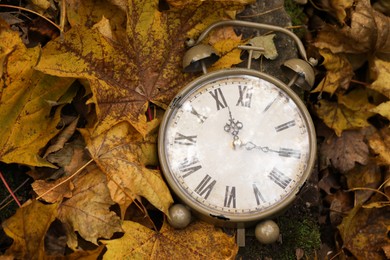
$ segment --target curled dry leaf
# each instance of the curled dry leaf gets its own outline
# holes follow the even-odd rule
[[[358,259],[367,259],[380,260],[385,258],[384,246],[390,244],[390,239],[388,236],[388,232],[390,224],[390,207],[387,207],[379,209],[367,209],[356,206],[349,213],[338,227],[343,242],[343,247],[347,249],[351,253]]]
[[[77,175],[73,181],[74,185],[73,196],[60,204],[58,211],[58,217],[64,225],[66,230],[68,241],[68,246],[75,250],[77,247],[77,237],[76,232],[86,240],[96,244],[98,238],[111,238],[114,233],[122,231],[120,218],[113,212],[109,209],[114,203],[111,198],[107,186],[107,182],[105,176],[96,165],[90,165],[79,175]]]
[[[364,135],[361,131],[353,130],[349,130],[351,131],[346,131],[339,137],[333,135],[326,139],[323,143],[320,149],[321,156],[340,172],[344,173],[350,170],[355,167],[355,163],[358,163],[364,165],[368,163],[369,150],[367,145],[364,141]]]
[[[345,24],[340,28],[328,25],[323,28],[319,33],[315,43],[315,46],[321,49],[328,48],[334,53],[344,52],[345,53],[358,53],[377,52],[390,53],[390,32],[389,28],[390,18],[372,8],[369,0],[355,0],[355,7],[351,11],[351,22],[350,26]]]
[[[45,255],[44,240],[47,231],[57,215],[58,204],[46,205],[36,200],[25,203],[21,209],[20,207],[13,216],[2,223],[2,226],[6,234],[13,239],[13,243],[10,248],[8,248],[5,254],[13,256],[16,259],[44,259]]]
[[[147,158],[152,154],[157,154],[156,148],[155,137],[147,135],[144,139],[128,122],[123,122],[113,127],[103,134],[97,135],[93,132],[89,130],[83,130],[81,131],[87,143],[87,147],[94,160],[106,175],[108,180],[108,186],[113,200],[120,205],[123,217],[128,206],[140,195],[145,198],[158,209],[167,214],[169,208],[173,201],[169,190],[161,176],[159,171],[147,168]],[[155,120],[150,123],[155,125]]]
[[[234,259],[238,249],[234,237],[229,236],[213,226],[200,221],[190,224],[187,228],[180,230],[173,229],[166,221],[158,233],[135,222],[128,221],[124,221],[123,226],[125,232],[124,236],[119,239],[108,241],[102,241],[107,247],[107,251],[104,256],[104,259]]]
[[[34,166],[40,166],[55,167],[38,155],[40,151],[58,132],[56,127],[60,120],[60,107],[52,108],[48,101],[57,101],[65,94],[74,80],[70,78],[63,78],[61,79],[38,72],[34,68],[39,59],[40,53],[39,47],[27,49],[21,41],[17,32],[11,30],[7,24],[0,19],[0,62],[2,60],[0,72],[5,71],[0,81],[0,153],[0,161],[7,163],[16,163]],[[56,112],[53,115],[51,109]]]

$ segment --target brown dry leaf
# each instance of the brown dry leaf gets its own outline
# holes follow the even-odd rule
[[[4,61],[0,65],[3,74],[0,80],[0,161],[7,163],[16,163],[34,166],[42,166],[55,167],[39,156],[39,152],[58,132],[56,127],[60,119],[60,107],[52,107],[49,103],[58,101],[67,91],[69,87],[74,80],[69,78],[58,79],[57,77],[49,76],[35,70],[34,67],[39,60],[40,52],[39,47],[27,49],[22,42],[17,32],[11,30],[5,22],[0,19],[0,60]],[[51,110],[56,111],[53,115]]]
[[[378,163],[386,165],[390,165],[390,128],[384,128],[372,135],[369,139],[369,145],[373,150],[377,155],[378,153],[379,159],[380,159]]]
[[[348,90],[350,82],[354,74],[353,69],[351,65],[348,60],[344,54],[334,54],[328,50],[324,49],[319,51],[324,58],[323,64],[326,69],[326,75],[318,85],[312,92],[320,92],[324,91],[333,95],[337,89]]]
[[[99,258],[102,252],[105,248],[106,247],[102,245],[93,250],[79,250],[72,253],[64,257],[52,256],[48,256],[44,259],[47,260],[62,260],[60,259],[69,260],[92,260],[101,259]]]
[[[5,254],[13,256],[16,259],[43,259],[45,255],[44,241],[45,235],[51,224],[56,219],[58,204],[45,205],[35,199],[24,204],[22,208],[19,208],[13,216],[2,223],[2,226],[6,234],[13,239],[13,243],[10,248],[8,248]]]
[[[315,106],[315,110],[317,114],[324,122],[327,126],[333,129],[338,136],[341,136],[342,132],[349,129],[356,129],[365,127],[370,125],[367,120],[367,119],[375,114],[370,110],[375,106],[369,103],[369,91],[366,89],[356,89],[344,95],[341,93],[337,93],[338,101],[339,103],[325,100],[320,100]]]
[[[314,45],[321,49],[328,48],[334,53],[338,53],[342,52],[347,53],[356,53],[377,52],[390,53],[390,32],[389,28],[390,18],[372,8],[369,0],[357,0],[355,8],[351,10],[351,26],[345,25],[340,29],[340,28],[328,25],[323,28],[319,33]]]
[[[237,253],[238,248],[235,242],[235,238],[231,237],[212,225],[200,221],[190,224],[187,228],[180,230],[174,229],[165,222],[158,233],[135,222],[128,221],[124,221],[123,226],[125,233],[123,237],[119,239],[108,241],[102,241],[107,247],[107,251],[104,256],[104,259],[233,259]]]
[[[84,171],[73,180],[74,185],[73,196],[60,204],[58,211],[58,217],[64,225],[67,233],[68,242],[67,243],[69,247],[75,250],[77,247],[77,237],[76,232],[86,240],[96,244],[98,238],[110,238],[116,232],[122,231],[120,218],[113,212],[109,209],[114,203],[111,198],[107,186],[107,181],[105,176],[96,165],[89,165]]]
[[[71,180],[65,181],[68,176],[57,179],[56,181],[49,182],[42,180],[36,180],[33,184],[32,182],[32,187],[33,189],[37,194],[39,196],[43,195],[42,199],[50,203],[58,202],[62,201],[63,198],[70,198],[72,195],[72,190],[74,189],[74,185],[72,181]],[[46,194],[44,193],[47,191],[53,188],[59,184],[63,182],[64,181],[65,182],[61,185],[57,187],[50,192]]]
[[[357,165],[345,174],[347,180],[348,188],[352,189],[356,188],[354,199],[355,199],[354,205],[361,205],[367,201],[375,192],[369,189],[376,189],[379,187],[382,181],[382,174],[379,166],[375,162],[371,162],[366,165]],[[370,188],[366,189],[365,188]]]
[[[49,146],[44,155],[43,158],[47,157],[48,154],[53,153],[62,149],[67,141],[71,138],[75,131],[77,126],[78,120],[78,118],[74,119],[69,125],[64,128],[56,138],[56,142],[53,144]]]
[[[182,58],[185,51],[184,41],[188,37],[194,37],[208,25],[224,17],[225,3],[205,2],[197,7],[192,6],[180,10],[173,8],[166,11],[159,11],[159,0],[149,0],[137,1],[128,1],[127,12],[126,37],[119,38],[115,41],[108,39],[99,32],[98,28],[92,29],[78,25],[65,33],[63,39],[58,38],[45,46],[42,56],[37,68],[43,72],[64,77],[74,77],[87,79],[90,83],[93,94],[92,102],[97,104],[98,121],[102,122],[95,131],[99,135],[121,121],[130,122],[141,134],[146,135],[146,118],[144,114],[149,102],[165,108],[180,88],[194,76],[182,73]]]
[[[173,201],[168,188],[163,180],[159,171],[150,169],[146,167],[152,160],[150,155],[156,155],[156,138],[154,134],[148,135],[145,140],[131,125],[126,122],[122,122],[103,134],[97,135],[90,130],[83,130],[81,131],[87,143],[87,147],[94,160],[108,177],[108,186],[113,200],[121,206],[122,217],[128,206],[136,199],[140,196],[145,198],[158,209],[166,214]],[[157,120],[153,120],[149,125],[152,129],[156,127]]]
[[[187,8],[189,4],[190,5],[198,6],[205,2],[207,2],[217,4],[222,2],[228,5],[239,5],[243,6],[255,2],[255,0],[167,0],[167,3],[172,6],[174,7],[181,8]]]
[[[335,136],[331,136],[324,141],[321,147],[321,156],[325,158],[323,160],[327,161],[334,167],[341,172],[344,173],[350,170],[355,167],[355,163],[366,165],[368,162],[369,150],[367,145],[364,141],[364,135],[361,131],[353,130],[343,132],[340,137]]]
[[[357,207],[349,212],[348,216],[344,217],[343,222],[338,227],[343,242],[343,247],[353,254],[357,259],[381,260],[385,258],[382,246],[390,244],[390,238],[388,237],[388,233],[390,226],[390,207],[387,207],[379,209],[368,209]]]

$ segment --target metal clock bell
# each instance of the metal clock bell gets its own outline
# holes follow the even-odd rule
[[[202,33],[194,46],[187,51],[183,63],[185,72],[203,71],[204,75],[191,82],[178,93],[167,109],[160,127],[158,145],[159,157],[163,173],[171,189],[183,204],[175,204],[170,211],[169,221],[174,227],[182,228],[189,224],[191,218],[190,211],[199,217],[216,225],[237,228],[237,241],[242,247],[245,243],[245,227],[259,223],[256,228],[256,235],[260,242],[267,243],[274,242],[279,235],[277,225],[269,219],[281,212],[292,202],[312,171],[316,155],[316,136],[312,120],[303,102],[290,87],[296,85],[308,90],[314,83],[314,71],[308,60],[302,43],[296,35],[282,27],[236,20],[218,22],[210,26]],[[216,61],[217,57],[211,46],[200,44],[210,31],[217,27],[226,25],[264,29],[284,33],[291,37],[296,43],[302,59],[293,59],[285,62],[284,66],[291,80],[287,85],[273,76],[251,69],[252,52],[262,50],[254,46],[240,46],[249,51],[248,68],[233,68],[207,73],[207,65]]]

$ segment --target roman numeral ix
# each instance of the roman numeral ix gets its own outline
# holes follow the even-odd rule
[[[182,134],[178,132],[177,131],[174,141],[175,144],[188,145],[192,145],[196,144],[197,137],[196,135],[188,136]]]

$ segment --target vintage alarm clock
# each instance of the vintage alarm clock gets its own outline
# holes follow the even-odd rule
[[[237,228],[241,246],[245,235],[243,228],[258,223],[262,220],[256,229],[256,235],[261,242],[268,243],[275,241],[279,235],[277,225],[269,219],[281,212],[292,202],[312,171],[316,156],[316,136],[311,117],[304,104],[298,96],[290,87],[296,85],[308,90],[314,83],[314,72],[312,66],[307,59],[303,45],[297,36],[286,29],[277,26],[234,20],[217,22],[203,32],[193,47],[187,51],[183,63],[185,71],[203,71],[204,74],[187,85],[177,94],[166,111],[159,130],[158,150],[162,171],[170,188],[183,203],[171,207],[169,219],[173,227],[184,228],[191,220],[190,211],[203,219],[216,225]],[[284,66],[291,80],[287,85],[277,78],[250,68],[252,53],[262,49],[258,46],[240,46],[249,51],[248,68],[233,68],[207,73],[207,65],[216,61],[217,57],[211,46],[199,44],[210,31],[217,27],[225,25],[265,29],[290,35],[296,44],[302,58],[285,61]]]

